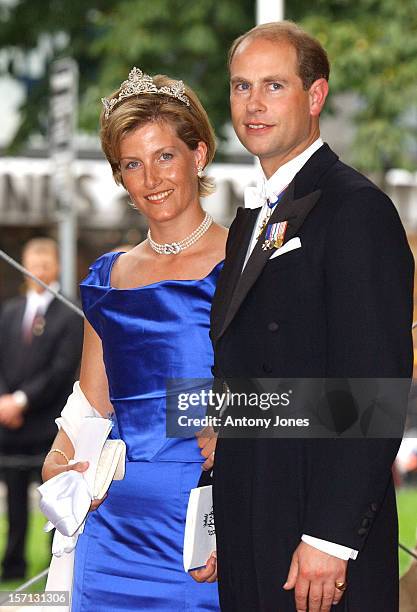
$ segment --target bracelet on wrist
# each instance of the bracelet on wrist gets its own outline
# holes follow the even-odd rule
[[[46,454],[45,459],[45,461],[47,457],[53,453],[57,453],[63,456],[68,464],[69,462],[69,460],[66,454],[61,450],[57,448],[53,448]]]

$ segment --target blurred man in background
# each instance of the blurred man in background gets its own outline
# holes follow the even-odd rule
[[[39,469],[43,459],[56,433],[55,419],[60,412],[71,390],[79,364],[82,342],[82,319],[65,305],[34,281],[26,279],[26,296],[12,299],[4,304],[0,317],[0,450],[3,456],[4,474],[8,496],[8,516],[9,528],[7,545],[2,564],[2,576],[3,580],[24,578],[26,570],[26,564],[24,550],[28,516],[28,485],[34,468]],[[59,261],[57,244],[50,238],[36,238],[29,241],[23,249],[22,263],[31,273],[55,290],[59,289]]]

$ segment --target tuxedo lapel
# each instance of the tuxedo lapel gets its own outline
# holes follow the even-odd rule
[[[273,249],[263,250],[262,245],[265,239],[266,226],[259,238],[243,272],[239,277],[232,290],[234,289],[230,302],[229,307],[222,326],[216,340],[223,334],[233,319],[250,290],[256,281],[273,252],[278,249]],[[294,237],[303,223],[307,216],[318,200],[321,194],[320,190],[314,191],[297,200],[294,199],[295,180],[291,182],[282,200],[273,213],[269,221],[269,224],[287,221],[288,223],[285,235],[284,244]]]
[[[263,251],[262,246],[265,238],[266,228],[257,243],[242,274],[242,270],[253,228],[259,209],[244,210],[240,209],[239,229],[242,239],[236,239],[227,254],[223,271],[220,276],[212,309],[212,328],[211,336],[214,344],[218,341],[232,321],[250,290],[253,286],[275,249]],[[288,187],[281,201],[271,216],[269,224],[284,221],[288,221],[284,244],[296,235],[308,215],[322,194],[319,188],[323,177],[338,160],[338,156],[330,149],[328,145],[324,143],[311,157],[295,177]]]
[[[239,280],[249,244],[252,234],[254,224],[258,215],[259,209],[245,209],[241,207],[238,209],[236,218],[231,229],[231,236],[236,236],[227,251],[227,255],[222,272],[219,277],[211,312],[211,334],[213,341],[215,341],[222,326],[235,288]]]
[[[10,315],[8,333],[9,342],[8,343],[8,351],[10,362],[13,363],[16,369],[22,368],[27,358],[27,354],[25,350],[23,338],[23,319],[26,306],[26,298],[19,298],[16,308],[11,311]]]
[[[20,346],[23,341],[23,319],[26,306],[26,298],[19,298],[19,302],[17,304],[15,309],[11,312],[10,323],[10,327],[9,329],[11,338],[14,338],[14,345],[18,344],[18,352],[20,352]]]

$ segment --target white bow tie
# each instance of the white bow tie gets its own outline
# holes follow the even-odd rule
[[[268,200],[271,202],[275,202],[279,194],[277,194],[276,190],[272,191],[267,185],[258,186],[252,186],[246,187],[244,194],[244,200],[245,208],[256,208],[264,205]]]
[[[244,200],[245,208],[249,208],[253,209],[263,205],[267,201],[267,196],[265,190],[261,189],[257,186],[250,186],[246,188],[244,194]]]

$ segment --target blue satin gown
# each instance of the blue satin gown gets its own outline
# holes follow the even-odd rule
[[[209,319],[211,302],[222,263],[218,265],[202,280],[167,280],[132,289],[117,289],[110,286],[111,267],[120,253],[110,253],[101,257],[93,264],[87,277],[81,284],[81,293],[85,315],[102,340],[111,401],[115,411],[115,421],[111,437],[123,439],[128,447],[125,480],[113,482],[105,500],[97,510],[90,513],[76,547],[72,607],[72,612],[129,611],[219,611],[217,584],[197,583],[184,571],[182,561],[183,537],[189,490],[196,486],[201,473],[202,458],[195,438],[183,439],[167,439],[165,432],[166,377],[211,377],[213,356],[209,333]]]

